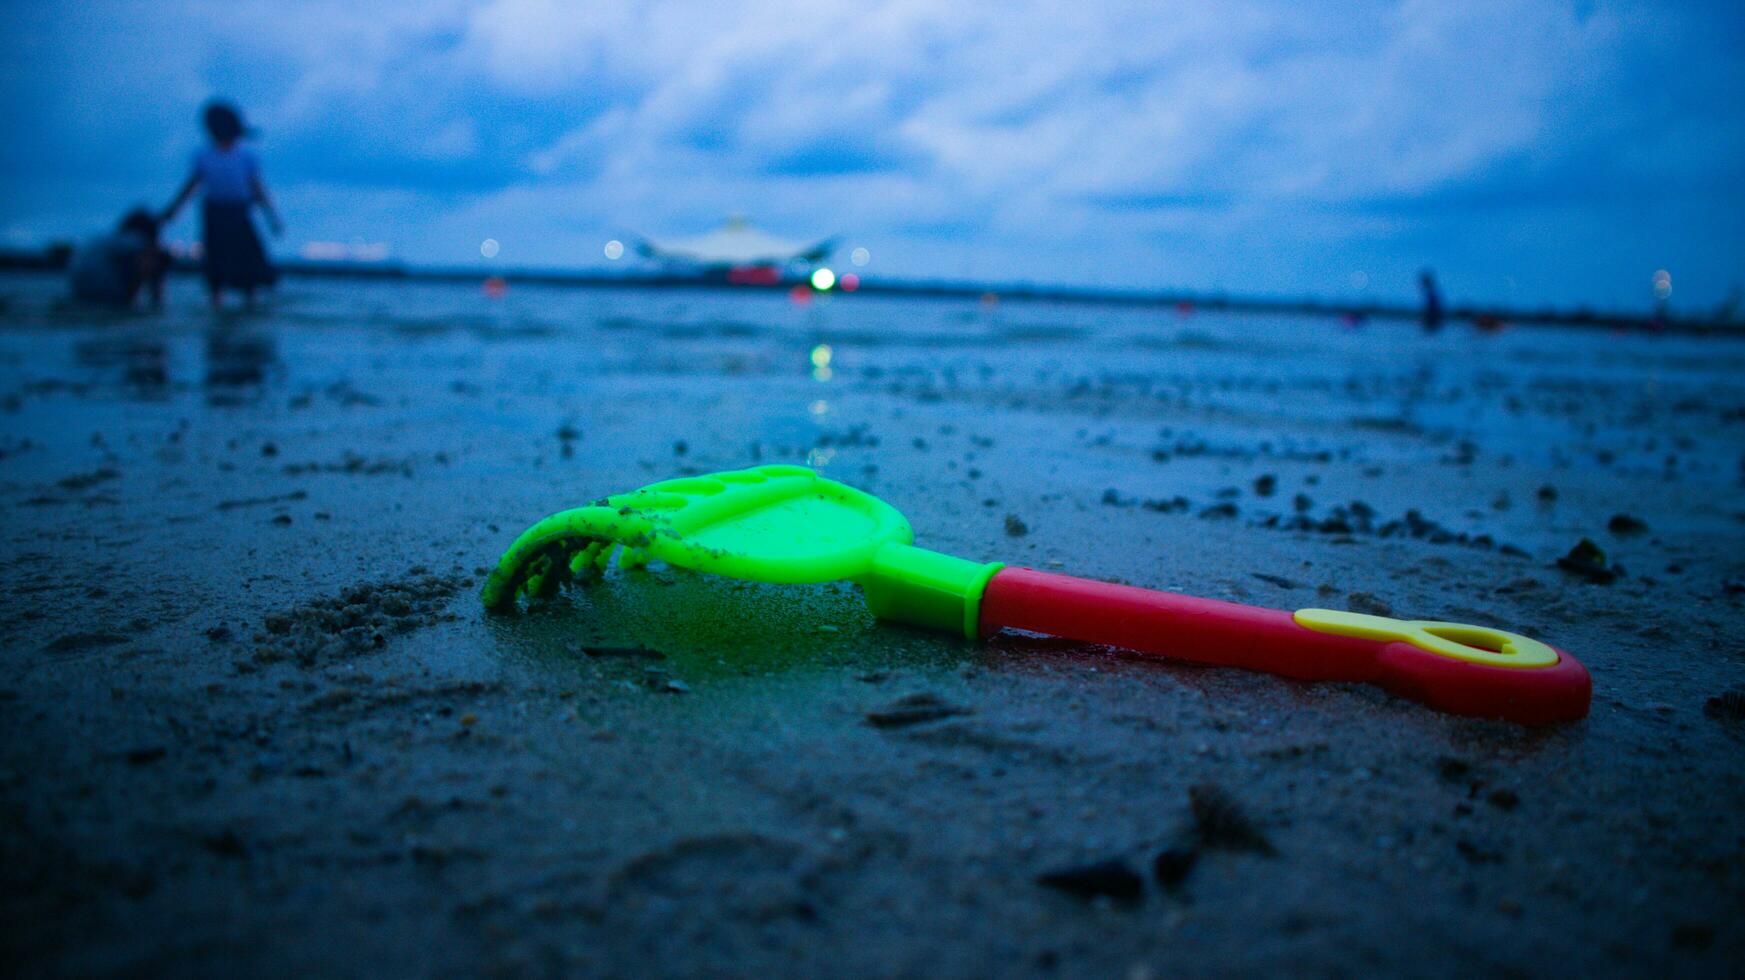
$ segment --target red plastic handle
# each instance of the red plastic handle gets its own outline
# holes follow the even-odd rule
[[[1197,662],[1257,670],[1302,680],[1367,682],[1437,709],[1458,714],[1502,718],[1525,724],[1545,724],[1577,720],[1587,715],[1592,685],[1585,667],[1561,649],[1555,665],[1538,669],[1490,666],[1434,653],[1407,642],[1375,640],[1313,630],[1298,624],[1290,612],[1101,582],[1007,566],[993,576],[980,599],[980,630],[985,637],[1003,628],[1014,628]]]

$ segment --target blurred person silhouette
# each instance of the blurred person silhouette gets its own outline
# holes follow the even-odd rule
[[[1426,332],[1436,332],[1442,327],[1444,319],[1444,312],[1442,299],[1433,270],[1426,268],[1420,272],[1420,285],[1423,296],[1423,303],[1421,315],[1421,322]]]
[[[146,208],[138,207],[126,214],[114,231],[85,243],[74,252],[68,268],[71,291],[76,300],[130,309],[143,289],[147,293],[154,308],[162,306],[164,280],[169,267],[169,256],[159,243],[159,222]]]
[[[250,216],[251,208],[258,204],[275,236],[283,229],[263,183],[258,158],[241,141],[251,133],[235,105],[215,100],[204,109],[204,124],[212,144],[195,155],[190,174],[174,200],[163,212],[162,222],[168,224],[198,188],[203,190],[202,215],[202,240],[204,272],[214,310],[221,307],[224,289],[237,289],[250,306],[258,288],[271,286],[277,279]]]

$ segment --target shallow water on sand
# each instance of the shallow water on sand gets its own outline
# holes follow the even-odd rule
[[[167,312],[113,317],[65,305],[57,279],[0,276],[0,499],[4,504],[0,789],[19,961],[56,968],[503,971],[945,974],[1243,970],[1716,969],[1739,956],[1740,720],[1706,702],[1744,684],[1745,343],[1580,330],[1419,331],[1412,325],[1036,304],[577,289],[293,280],[260,312],[212,317],[182,280]],[[1011,635],[977,646],[875,623],[851,587],[754,587],[665,570],[625,573],[514,617],[486,617],[473,597],[481,570],[538,516],[658,479],[765,462],[804,462],[895,503],[931,549],[1288,608],[1329,605],[1504,625],[1577,651],[1596,678],[1594,717],[1547,733],[1442,716],[1359,685],[1307,685]],[[1037,886],[1042,871],[1115,857],[1141,870],[1192,821],[1189,786],[1223,785],[1258,821],[1277,853],[1205,853],[1183,885],[1149,884],[1139,905],[1084,901]],[[1601,543],[1626,574],[1602,587],[1552,565],[1584,536]],[[963,710],[910,726],[868,725],[869,713],[921,692]]]
[[[460,284],[295,282],[261,312],[212,319],[186,291],[166,314],[108,317],[64,305],[54,279],[6,280],[5,380],[13,390],[72,393],[62,400],[18,399],[11,436],[27,437],[38,405],[60,426],[101,423],[120,401],[181,414],[196,406],[227,423],[387,406],[398,410],[396,443],[438,452],[449,440],[509,431],[545,439],[561,425],[638,416],[636,450],[646,455],[681,441],[724,446],[726,465],[773,455],[853,477],[864,460],[937,469],[925,454],[881,440],[879,408],[893,405],[924,418],[1033,430],[1053,464],[1081,470],[1086,491],[1187,497],[1196,505],[1275,469],[1280,493],[1239,508],[1249,522],[1293,514],[1293,480],[1334,459],[1356,469],[1383,467],[1396,479],[1341,480],[1310,495],[1343,503],[1349,494],[1391,514],[1412,506],[1450,527],[1550,548],[1565,530],[1541,510],[1435,492],[1446,467],[1481,452],[1498,464],[1554,472],[1597,468],[1697,491],[1669,520],[1714,518],[1721,497],[1701,490],[1740,481],[1739,377],[1745,376],[1745,344],[1586,330],[1516,329],[1485,335],[1457,325],[1430,337],[1406,324],[1384,322],[1351,328],[1326,319],[1211,315],[1095,307],[892,300],[833,294],[799,305],[785,295],[516,288],[500,299]],[[75,447],[63,465],[78,466],[88,447]],[[37,458],[69,449],[44,442]],[[472,456],[449,452],[450,464],[465,466]]]

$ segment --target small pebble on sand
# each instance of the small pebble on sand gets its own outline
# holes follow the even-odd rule
[[[1642,533],[1648,529],[1646,522],[1632,515],[1626,514],[1615,514],[1608,522],[1607,528],[1613,534],[1622,536]]]
[[[867,712],[865,716],[868,723],[878,728],[899,728],[969,713],[969,709],[949,703],[937,695],[929,692],[920,692],[902,697],[880,709]]]
[[[1036,881],[1044,886],[1084,898],[1106,897],[1121,902],[1136,902],[1143,896],[1144,881],[1123,859],[1110,859],[1084,865],[1056,869],[1041,874]]]
[[[1590,539],[1583,538],[1565,555],[1557,559],[1556,566],[1565,571],[1583,578],[1594,584],[1612,584],[1619,575],[1618,567],[1609,562],[1606,553]]]
[[[1352,592],[1347,597],[1347,609],[1351,612],[1375,616],[1390,617],[1394,614],[1391,605],[1368,592]]]

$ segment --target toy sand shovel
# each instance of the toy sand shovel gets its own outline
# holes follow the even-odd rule
[[[982,638],[1009,627],[1195,662],[1252,669],[1307,681],[1368,682],[1445,712],[1540,724],[1578,720],[1587,714],[1592,684],[1584,667],[1570,655],[1526,636],[1481,626],[1397,619],[1321,609],[1277,610],[1083,579],[994,563],[980,564],[915,547],[909,522],[889,504],[802,467],[778,465],[669,480],[548,517],[521,534],[485,583],[482,599],[493,610],[514,607],[519,595],[548,596],[580,574],[604,568],[616,550],[622,567],[658,559],[690,570],[775,583],[858,582],[873,613],[881,618]]]

